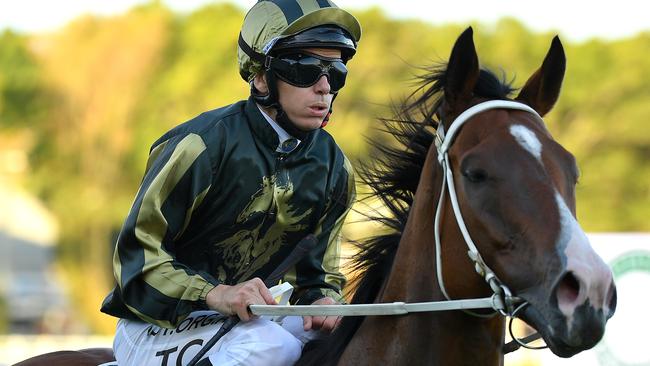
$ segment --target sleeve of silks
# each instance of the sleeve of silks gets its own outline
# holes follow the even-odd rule
[[[205,143],[199,135],[189,134],[181,136],[176,136],[155,146],[151,151],[147,165],[146,172],[132,207],[119,235],[113,260],[114,273],[123,300],[128,309],[144,321],[165,327],[173,327],[191,312],[204,307],[206,294],[219,283],[206,272],[197,272],[176,260],[175,240],[181,235],[210,188],[212,179],[212,165]]]
[[[315,232],[318,242],[317,246],[302,260],[296,265],[294,270],[288,273],[286,280],[295,284],[297,289],[293,300],[299,304],[310,304],[323,297],[330,297],[343,304],[342,290],[346,281],[345,277],[340,270],[341,248],[341,230],[346,217],[355,199],[355,186],[352,166],[346,158],[344,162],[344,171],[337,180],[334,188],[331,193],[325,213],[319,222]]]

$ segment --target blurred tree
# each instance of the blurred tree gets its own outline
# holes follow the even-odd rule
[[[650,61],[646,56],[650,51],[650,34],[641,34],[631,39],[606,43],[596,40],[569,48],[567,54],[569,61],[564,89],[558,105],[560,117],[553,125],[558,133],[559,140],[576,155],[582,171],[582,175],[578,189],[578,217],[589,231],[650,231],[650,222],[647,218],[650,212],[650,136],[646,124],[646,117],[650,112],[650,89],[648,85],[650,70]]]
[[[147,86],[147,90],[135,108],[131,119],[135,134],[131,152],[130,171],[137,174],[131,176],[133,185],[138,183],[147,159],[150,145],[168,129],[205,111],[219,107],[247,97],[248,87],[239,76],[236,64],[237,38],[243,14],[238,8],[228,4],[206,6],[185,17],[175,19],[170,25],[169,36],[163,50],[162,62],[157,65],[154,75]]]
[[[134,133],[131,117],[147,88],[161,58],[171,30],[172,13],[156,3],[132,9],[129,13],[109,19],[101,19],[88,16],[77,20],[58,33],[45,37],[42,41],[44,49],[39,54],[47,76],[46,86],[57,90],[60,95],[59,106],[50,112],[46,121],[48,133],[42,137],[33,157],[34,168],[33,185],[56,214],[62,227],[59,256],[70,279],[75,302],[85,310],[83,314],[95,314],[107,289],[113,282],[110,270],[111,256],[111,234],[120,226],[137,187],[132,184],[132,173],[124,168],[132,150]],[[105,331],[113,329],[113,320],[109,319],[102,323],[93,324]]]
[[[34,128],[38,128],[46,113],[52,106],[49,102],[48,93],[43,84],[41,70],[33,54],[29,49],[27,36],[17,34],[8,29],[0,33],[0,130]]]

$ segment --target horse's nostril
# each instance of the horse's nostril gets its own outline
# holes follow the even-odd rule
[[[609,299],[608,303],[609,313],[607,317],[608,319],[612,317],[614,314],[616,309],[617,303],[617,294],[616,287],[612,281],[612,283],[610,287],[608,299]]]
[[[572,272],[568,272],[561,280],[558,286],[557,291],[557,299],[560,304],[571,304],[575,302],[579,295],[580,289],[580,284],[577,278],[573,274]]]

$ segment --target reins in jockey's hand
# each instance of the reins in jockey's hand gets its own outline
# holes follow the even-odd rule
[[[264,284],[268,287],[272,287],[293,267],[311,251],[317,245],[317,241],[314,235],[310,234],[301,240],[291,252],[269,276],[264,280]],[[240,322],[239,316],[229,316],[224,322],[217,332],[199,351],[196,355],[187,365],[190,366],[195,366],[202,357],[227,333],[236,325]]]

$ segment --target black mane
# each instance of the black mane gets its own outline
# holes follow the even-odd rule
[[[360,275],[350,283],[354,294],[351,303],[373,303],[390,272],[395,254],[404,228],[427,154],[434,137],[434,130],[439,125],[435,113],[443,101],[444,80],[446,79],[446,63],[423,69],[426,73],[418,78],[419,87],[400,104],[393,107],[394,117],[390,119],[382,119],[383,131],[393,136],[398,144],[384,144],[375,140],[369,142],[374,152],[370,162],[360,164],[359,175],[363,182],[371,188],[372,194],[363,200],[375,198],[388,208],[389,216],[368,214],[368,220],[380,223],[385,229],[382,234],[355,243],[356,253],[349,262],[350,270]],[[320,340],[311,342],[305,347],[302,357],[296,365],[335,365],[365,317],[345,317],[332,335]],[[498,78],[492,71],[481,69],[474,92],[475,96],[492,99],[507,99],[513,89],[510,83]]]

